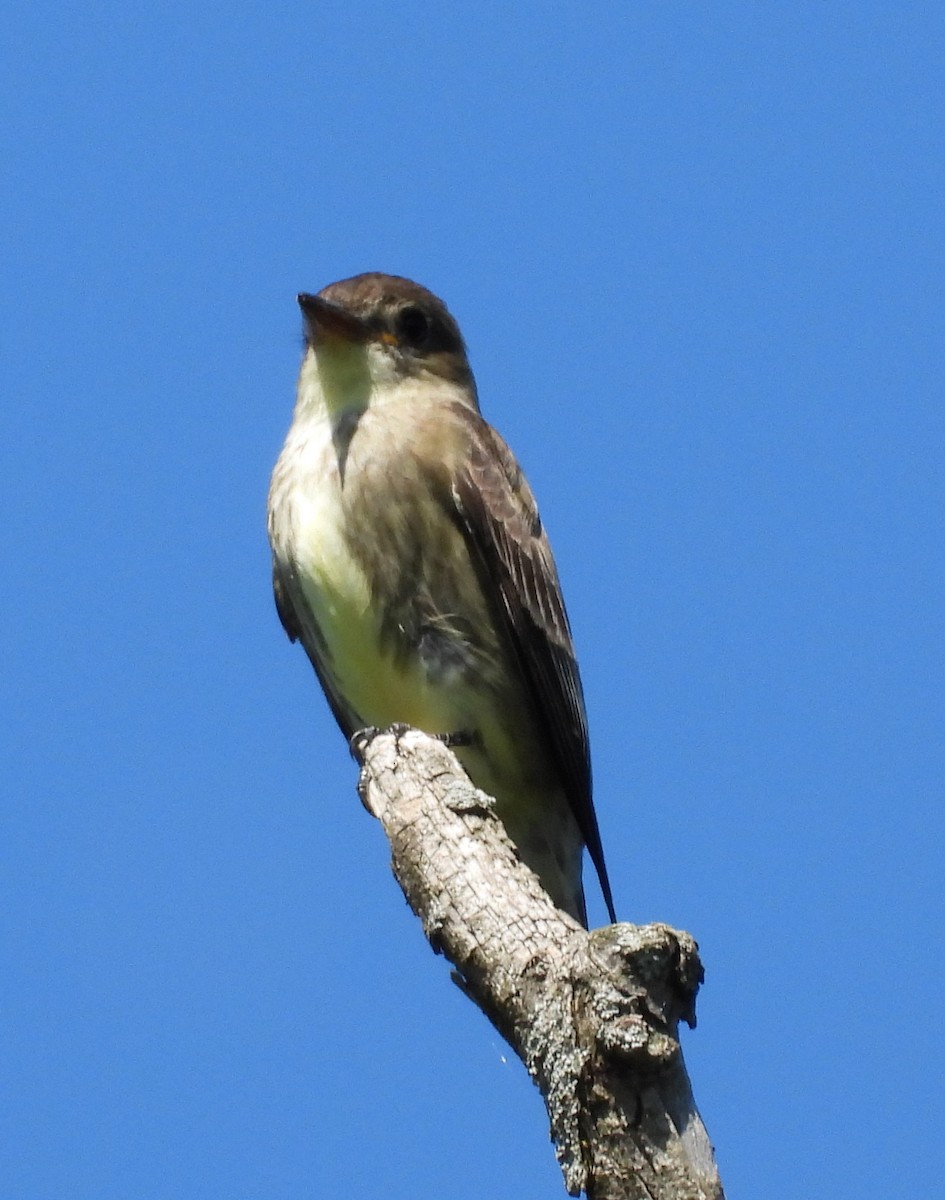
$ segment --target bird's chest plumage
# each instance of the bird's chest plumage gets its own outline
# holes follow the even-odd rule
[[[285,454],[293,459],[291,484],[282,491],[274,524],[276,552],[290,563],[313,619],[323,651],[322,663],[363,723],[382,725],[400,720],[433,731],[449,731],[462,725],[465,701],[464,679],[494,635],[481,590],[460,531],[447,512],[438,491],[436,466],[425,461],[422,426],[386,425],[367,412],[341,435],[327,423],[313,423]]]

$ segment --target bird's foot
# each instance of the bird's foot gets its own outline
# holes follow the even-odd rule
[[[478,744],[480,740],[478,732],[474,730],[459,730],[452,732],[444,733],[435,735],[438,740],[451,749],[466,747],[472,746]]]
[[[412,727],[405,723],[394,723],[387,727],[367,726],[356,731],[349,739],[349,749],[355,761],[362,765],[366,748],[373,738],[382,733],[389,733],[397,738]],[[468,747],[478,744],[481,740],[476,730],[458,730],[451,732],[441,733],[432,735],[450,749]]]
[[[368,744],[380,731],[377,726],[367,726],[354,732],[348,740],[349,751],[356,762],[363,765],[364,753]]]
[[[377,736],[381,734],[391,734],[397,738],[413,727],[406,723],[394,723],[386,727],[368,726],[358,730],[349,738],[349,749],[356,762],[363,765],[364,754],[369,743]]]

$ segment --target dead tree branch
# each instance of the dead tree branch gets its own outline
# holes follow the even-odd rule
[[[707,1134],[695,1105],[678,1040],[678,1022],[695,1025],[694,1001],[703,974],[693,938],[663,925],[635,926],[623,923],[589,932],[554,907],[533,873],[519,861],[488,796],[474,788],[449,749],[415,730],[402,729],[362,738],[355,748],[363,767],[359,788],[365,807],[380,820],[391,844],[394,872],[432,947],[452,962],[461,985],[522,1059],[545,1099],[557,1155],[569,1195],[585,1191],[590,1200],[715,1200],[724,1196]]]

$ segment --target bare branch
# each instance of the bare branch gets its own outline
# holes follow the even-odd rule
[[[449,748],[416,730],[400,729],[355,740],[362,767],[359,791],[367,809],[380,820],[391,843],[394,872],[431,945],[454,965],[461,985],[523,1061],[545,1099],[558,1158],[569,1195],[585,1191],[591,1200],[718,1200],[723,1194],[709,1139],[695,1105],[678,1040],[679,1020],[695,1025],[694,999],[703,973],[692,937],[663,925],[635,926],[623,923],[589,932],[554,907],[534,874],[519,861],[488,796],[473,787]]]

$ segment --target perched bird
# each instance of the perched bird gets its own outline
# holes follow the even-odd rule
[[[406,723],[434,735],[448,735],[473,783],[496,799],[497,812],[523,861],[533,869],[556,905],[587,925],[580,865],[585,844],[597,871],[611,920],[616,920],[593,803],[586,718],[581,682],[554,560],[531,490],[507,445],[480,414],[476,388],[458,325],[441,300],[420,285],[401,277],[368,272],[299,297],[306,342],[292,423],[272,477],[268,517],[277,610],[290,640],[301,640],[345,737],[365,727]]]

